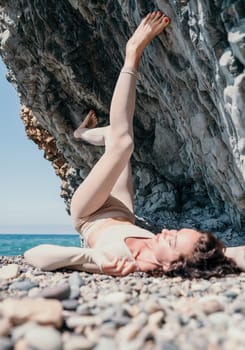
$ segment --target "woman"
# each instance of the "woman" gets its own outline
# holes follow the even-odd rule
[[[25,254],[25,259],[31,264],[46,270],[52,270],[65,267],[91,272],[102,272],[106,274],[117,276],[123,276],[135,271],[160,271],[170,274],[181,273],[191,277],[198,276],[202,272],[203,276],[215,275],[238,271],[234,263],[223,254],[224,246],[210,234],[204,234],[193,229],[171,230],[164,229],[158,236],[134,224],[133,196],[131,175],[130,160],[134,145],[133,140],[133,117],[135,106],[136,84],[137,71],[144,48],[169,24],[169,20],[160,10],[149,14],[141,23],[127,44],[125,61],[117,82],[111,103],[110,114],[110,125],[102,128],[94,128],[98,122],[94,112],[90,111],[84,121],[74,133],[74,138],[79,138],[95,145],[105,145],[105,152],[84,181],[75,192],[71,204],[71,215],[76,228],[82,236],[87,244],[88,248],[66,247],[51,245],[42,245],[28,250]]]

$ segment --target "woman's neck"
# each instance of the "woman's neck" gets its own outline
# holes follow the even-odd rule
[[[126,243],[138,265],[140,270],[145,272],[151,270],[155,269],[159,267],[156,260],[152,249],[151,248],[151,243],[152,239],[150,238],[140,239],[132,237],[130,237],[126,239]]]

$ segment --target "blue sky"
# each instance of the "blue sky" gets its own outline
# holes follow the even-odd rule
[[[65,210],[65,206],[62,198],[60,198],[60,180],[55,174],[50,162],[43,158],[43,151],[38,150],[37,145],[27,138],[20,116],[20,105],[16,90],[6,79],[6,68],[0,58],[0,118],[1,122],[0,135],[0,159],[1,163],[0,172],[0,233],[75,233],[71,224],[71,220]]]

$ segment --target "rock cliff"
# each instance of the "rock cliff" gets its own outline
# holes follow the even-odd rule
[[[148,12],[157,9],[164,11],[171,19],[171,24],[146,50],[141,64],[137,88],[137,103],[135,117],[135,150],[132,161],[134,174],[136,213],[150,223],[156,230],[163,225],[170,227],[188,226],[213,231],[226,242],[241,243],[244,237],[245,205],[245,78],[244,70],[245,60],[245,34],[244,1],[220,0],[145,1],[123,0],[96,1],[68,0],[0,0],[0,53],[8,69],[8,78],[17,88],[23,108],[22,115],[28,135],[44,149],[46,158],[53,162],[56,172],[62,179],[62,195],[69,211],[69,202],[73,191],[86,175],[103,150],[77,141],[73,138],[73,131],[91,107],[98,113],[99,125],[107,125],[110,101],[117,76],[123,61],[125,43],[140,21]]]

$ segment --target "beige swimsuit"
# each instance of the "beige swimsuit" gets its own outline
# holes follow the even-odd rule
[[[133,213],[120,201],[116,198],[110,195],[108,198],[101,208],[100,208],[92,214],[87,217],[79,218],[74,222],[75,228],[80,234],[81,239],[84,239],[87,246],[90,246],[89,242],[89,238],[90,234],[96,230],[99,230],[104,227],[109,220],[113,218],[115,220],[123,221],[127,221],[133,224],[135,223],[135,217]]]
[[[87,218],[83,218],[77,223],[76,228],[80,234],[81,239],[84,239],[85,247],[90,247],[102,250],[116,258],[120,259],[126,257],[130,260],[134,260],[134,259],[126,243],[126,239],[131,237],[138,238],[151,238],[155,235],[146,230],[134,225],[135,219],[134,215],[129,210],[122,202],[111,196],[109,197],[103,206],[98,210]]]

